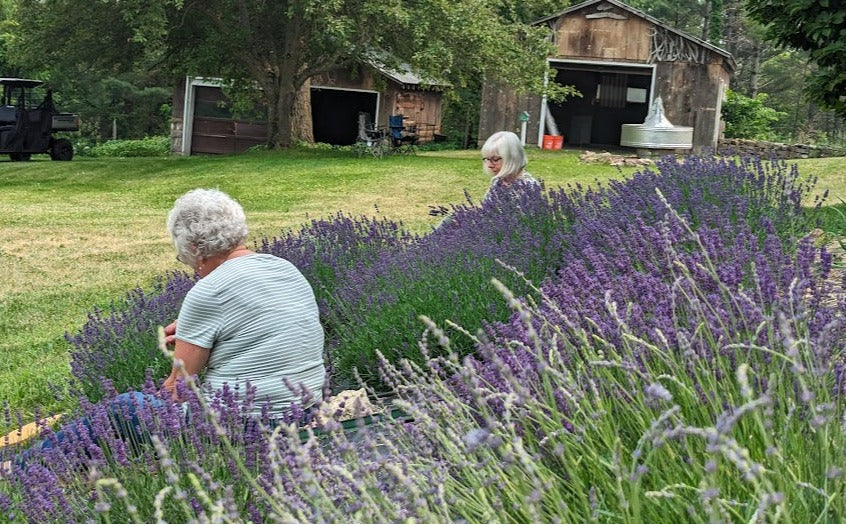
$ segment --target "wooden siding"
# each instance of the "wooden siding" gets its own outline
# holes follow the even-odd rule
[[[426,128],[440,134],[442,114],[443,93],[438,91],[414,88],[407,89],[380,76],[375,75],[370,68],[356,71],[340,71],[324,74],[314,78],[312,82],[312,86],[321,85],[334,88],[360,89],[380,92],[380,101],[377,125],[387,126],[389,115],[405,115],[407,124],[427,124]]]
[[[400,114],[406,116],[406,125],[417,125],[421,144],[432,140],[440,133],[443,104],[443,95],[441,91],[402,86],[368,68],[358,70],[337,71],[317,76],[312,79],[312,89],[333,90],[334,96],[344,96],[344,90],[349,90],[352,98],[358,99],[363,92],[378,95],[378,124],[387,127],[389,115]],[[223,111],[216,115],[216,104],[225,100],[222,91],[215,87],[197,86],[195,90],[195,110],[191,146],[191,153],[229,153],[242,151],[252,146],[265,143],[267,134],[266,123],[233,119]],[[182,151],[183,114],[185,91],[184,78],[174,91],[174,103],[171,130],[171,150],[176,153]],[[338,125],[355,126],[353,133],[357,135],[357,119],[338,116]],[[199,108],[205,108],[207,115],[202,114]]]
[[[569,58],[585,60],[603,60],[645,62],[648,60],[650,51],[650,33],[652,24],[618,8],[600,10],[595,5],[572,13],[568,16],[560,18],[555,25],[555,38],[558,58]],[[592,16],[616,16],[614,17],[592,18]]]
[[[225,119],[195,118],[194,123],[191,150],[192,154],[200,153],[224,154],[241,152],[253,146],[265,143],[267,134],[266,124],[256,124]]]
[[[376,91],[380,90],[370,69],[357,69],[353,70],[340,70],[321,74],[311,78],[311,86],[323,86],[337,88],[359,89]]]
[[[541,102],[540,97],[531,95],[517,96],[514,90],[503,84],[491,82],[484,82],[482,97],[483,102],[480,112],[480,119],[479,134],[477,138],[478,147],[482,145],[492,133],[503,130],[511,131],[520,136],[522,124],[518,117],[524,110],[531,116],[527,125],[526,144],[531,145],[537,143],[538,130],[540,114],[539,110]]]
[[[662,98],[666,116],[674,125],[694,127],[693,140],[694,149],[698,151],[715,147],[714,139],[718,105],[718,98],[722,92],[721,84],[728,87],[728,74],[720,64],[714,63],[705,66],[686,62],[662,62],[657,65],[656,94]]]
[[[386,102],[390,104],[389,110],[380,112],[382,124],[387,125],[388,115],[403,115],[405,124],[411,126],[417,126],[420,138],[420,142],[425,143],[434,140],[435,135],[441,133],[442,108],[442,93],[431,91],[409,91],[391,87],[385,91]]]
[[[267,122],[261,122],[233,119],[228,109],[221,105],[227,101],[220,87],[197,86],[195,90],[195,108],[191,146],[191,154],[199,153],[222,154],[241,152],[251,147],[265,142],[267,134]]]
[[[550,107],[550,113],[557,119],[560,132],[565,135],[565,143],[619,146],[619,126],[623,123],[643,123],[646,105],[621,101],[624,74],[629,76],[624,86],[647,90],[650,100],[657,96],[662,98],[668,119],[675,125],[693,127],[694,153],[715,148],[719,130],[720,98],[729,84],[733,61],[730,55],[704,42],[670,29],[664,24],[614,2],[601,1],[564,11],[556,18],[550,17],[545,20],[552,32],[556,49],[552,66],[559,70],[558,79],[563,84],[577,85],[585,98],[575,98]],[[519,95],[496,84],[486,83],[483,88],[479,127],[479,142],[500,129],[516,131],[520,128],[517,116],[521,110],[531,114],[527,142],[534,143],[538,136],[540,104],[538,97]],[[654,79],[649,73],[651,69],[643,68],[647,78],[633,78],[642,75],[627,64],[654,64]],[[598,85],[604,94],[597,98]],[[587,71],[595,71],[593,79]]]

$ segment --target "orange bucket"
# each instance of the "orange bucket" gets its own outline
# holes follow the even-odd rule
[[[562,149],[563,145],[564,136],[562,135],[558,135],[556,136],[552,136],[553,140],[552,147],[552,149]]]
[[[542,145],[542,149],[554,149],[554,145],[556,136],[551,135],[543,135]]]

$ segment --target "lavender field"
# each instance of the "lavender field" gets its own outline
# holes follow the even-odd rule
[[[305,429],[241,417],[258,401],[251,391],[226,390],[209,406],[200,400],[188,382],[182,386],[189,403],[190,423],[175,404],[141,414],[151,442],[129,443],[110,437],[105,405],[119,390],[155,391],[171,362],[158,348],[156,328],[173,318],[194,277],[179,273],[163,275],[153,292],[134,291],[111,311],[93,311],[83,329],[70,335],[74,390],[100,437],[100,445],[80,439],[50,450],[0,479],[0,512],[11,522],[837,522],[846,515],[844,402],[846,311],[839,262],[809,234],[816,226],[813,211],[802,206],[814,189],[788,164],[706,157],[662,160],[657,166],[599,188],[542,188],[454,207],[451,221],[428,234],[412,234],[390,220],[337,214],[258,243],[257,249],[287,258],[300,268],[316,289],[326,334],[331,389],[357,388],[364,380],[374,399],[386,397],[383,414],[346,427],[335,422]],[[15,448],[4,448],[0,460],[10,460]]]

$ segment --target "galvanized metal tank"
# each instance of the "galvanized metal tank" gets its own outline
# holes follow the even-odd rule
[[[643,124],[622,124],[620,145],[642,149],[656,149],[667,150],[692,149],[693,127],[675,126],[665,117],[661,97],[656,97]]]

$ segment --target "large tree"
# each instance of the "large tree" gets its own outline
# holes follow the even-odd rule
[[[838,0],[747,0],[746,4],[751,17],[765,25],[768,38],[781,45],[808,52],[810,59],[817,67],[809,76],[806,91],[810,98],[821,105],[833,109],[841,116],[846,116],[846,3]]]
[[[135,138],[162,133],[168,129],[167,110],[172,91],[171,82],[165,71],[157,65],[162,59],[161,47],[156,48],[149,43],[161,40],[161,36],[145,34],[145,29],[164,26],[164,13],[160,12],[157,20],[149,20],[151,13],[145,15],[129,9],[133,2],[46,2],[23,0],[0,0],[17,3],[17,10],[4,10],[4,25],[9,33],[6,58],[14,67],[14,74],[7,68],[5,76],[23,75],[44,80],[54,89],[56,102],[62,110],[78,112],[83,115],[81,133],[87,139],[100,140],[110,138],[116,129],[119,138]]]
[[[231,93],[256,90],[268,109],[268,144],[273,147],[288,147],[296,138],[310,139],[309,78],[342,67],[364,67],[377,62],[392,68],[410,67],[423,76],[458,87],[483,74],[493,74],[517,87],[540,89],[548,48],[543,30],[503,16],[510,2],[502,0],[266,0],[99,0],[91,3],[74,0],[21,0],[21,53],[105,70],[133,68],[137,70],[166,68],[174,73],[221,77],[231,80]],[[65,41],[55,38],[65,33]]]

